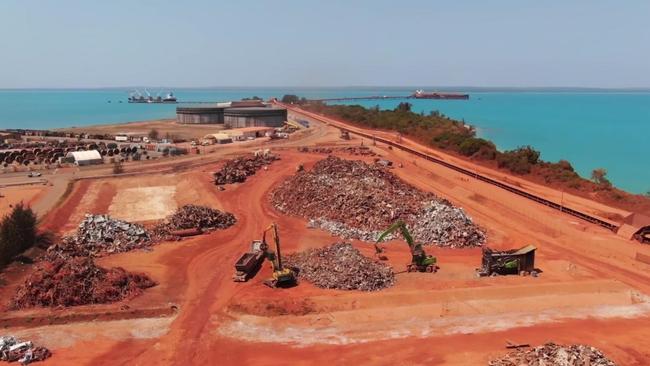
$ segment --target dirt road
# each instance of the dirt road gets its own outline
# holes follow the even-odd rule
[[[308,169],[325,155],[297,152],[292,146],[340,143],[337,129],[322,127],[307,138],[276,145],[282,158],[241,185],[228,185],[223,193],[210,183],[211,163],[179,173],[119,179],[108,188],[106,181],[80,181],[64,203],[54,210],[45,224],[60,232],[75,226],[79,210],[109,211],[114,203],[120,212],[120,192],[139,183],[141,187],[174,186],[183,196],[173,196],[176,204],[193,200],[234,213],[239,222],[229,229],[183,241],[159,245],[151,252],[126,253],[104,258],[100,263],[145,272],[161,284],[127,304],[132,308],[177,305],[179,313],[168,322],[146,323],[142,320],[102,321],[100,330],[85,322],[56,327],[58,337],[71,337],[65,344],[47,338],[51,327],[5,328],[53,345],[54,355],[46,365],[90,364],[143,365],[177,364],[268,365],[287,364],[452,365],[485,364],[490,357],[503,354],[506,340],[536,344],[548,341],[589,344],[598,347],[622,365],[642,365],[650,363],[650,275],[650,267],[633,259],[638,251],[650,256],[650,248],[622,239],[610,232],[481,182],[470,180],[443,167],[385,147],[372,147],[381,155],[405,167],[392,170],[405,181],[446,198],[465,209],[480,225],[488,229],[490,247],[511,248],[531,243],[538,247],[536,264],[543,272],[540,278],[518,277],[477,278],[473,272],[480,262],[480,250],[426,249],[439,258],[441,270],[436,274],[398,272],[396,286],[373,294],[319,289],[304,281],[296,288],[272,290],[261,284],[271,273],[267,265],[248,283],[232,283],[233,263],[271,220],[278,223],[285,254],[329,244],[337,240],[321,230],[306,229],[306,220],[281,215],[268,204],[268,192],[302,164]],[[387,244],[388,263],[398,270],[410,259],[406,245],[395,241]],[[365,254],[371,257],[374,249],[368,244],[353,242]],[[576,200],[581,206],[599,211],[609,208]],[[554,195],[554,191],[534,186],[541,194]],[[121,304],[102,307],[103,312],[119,308]],[[346,144],[359,145],[362,141],[354,138]],[[35,312],[49,314],[49,309]]]

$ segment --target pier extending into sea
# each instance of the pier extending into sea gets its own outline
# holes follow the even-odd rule
[[[322,102],[335,101],[343,101],[366,100],[378,100],[401,99],[429,99],[452,100],[465,100],[469,99],[469,94],[457,93],[426,92],[419,90],[412,94],[403,96],[381,96],[377,95],[373,96],[344,97],[315,99],[310,99],[310,101]]]

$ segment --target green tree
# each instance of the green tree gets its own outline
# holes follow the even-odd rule
[[[606,176],[607,174],[607,170],[603,168],[597,168],[592,171],[591,176],[592,181],[593,181],[600,186],[608,188],[612,186],[611,182],[610,182]]]
[[[499,168],[505,168],[516,174],[527,174],[531,172],[533,166],[539,163],[539,159],[540,153],[532,148],[531,146],[524,146],[513,150],[509,150],[497,155],[497,160]]]
[[[0,264],[5,264],[10,262],[12,258],[33,246],[37,240],[37,234],[36,225],[37,219],[35,214],[30,207],[25,207],[22,202],[15,205],[10,213],[4,217],[0,223]]]
[[[394,110],[396,112],[411,112],[412,106],[412,104],[407,102],[400,102]]]
[[[154,128],[149,131],[148,136],[151,140],[158,140],[159,136],[159,131],[156,129]]]
[[[117,160],[116,160],[113,165],[113,174],[122,174],[124,171],[121,161]]]
[[[285,96],[284,94],[281,100],[282,103],[291,104],[298,104],[298,103],[300,100],[298,96],[296,95],[290,94],[286,94]]]
[[[472,156],[474,155],[483,149],[485,151],[484,155],[487,155],[487,151],[493,150],[492,151],[496,152],[496,148],[494,144],[484,139],[480,138],[471,137],[464,140],[459,146],[459,152],[466,156]]]

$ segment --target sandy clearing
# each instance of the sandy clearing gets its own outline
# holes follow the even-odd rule
[[[29,206],[33,206],[43,195],[48,188],[44,186],[16,186],[12,187],[0,188],[0,193],[3,197],[0,197],[0,217],[3,216],[11,211],[13,206],[21,202]]]
[[[101,337],[109,338],[114,340],[137,339],[146,339],[157,338],[165,334],[173,320],[173,317],[165,317],[161,318],[147,318],[131,320],[119,320],[100,322],[89,322],[60,325],[53,325],[35,328],[21,329],[5,329],[2,333],[11,334],[20,338],[32,340],[35,343],[54,349],[67,348],[75,346],[79,342],[86,341]]]
[[[138,187],[122,189],[118,191],[107,211],[112,217],[132,222],[155,220],[161,219],[169,215],[175,211],[177,207],[174,198],[176,191],[176,186],[172,185],[158,186]]]

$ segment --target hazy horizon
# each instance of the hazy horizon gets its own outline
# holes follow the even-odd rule
[[[0,88],[41,89],[69,89],[162,86],[181,88],[238,87],[333,87],[430,86],[506,88],[579,88],[628,89],[650,88],[650,50],[645,46],[650,35],[646,14],[650,14],[650,2],[634,0],[623,3],[600,0],[525,2],[514,0],[481,1],[471,0],[453,2],[415,0],[398,4],[388,0],[332,1],[326,3],[289,0],[278,3],[255,1],[233,3],[196,0],[190,3],[165,0],[139,2],[120,0],[110,2],[7,0],[0,2],[0,46],[3,51]]]
[[[6,88],[0,87],[0,91],[43,90],[63,91],[68,90],[113,90],[136,89],[158,89],[191,90],[246,89],[303,89],[320,89],[324,90],[331,89],[409,89],[442,90],[493,91],[554,91],[563,92],[580,91],[607,92],[611,91],[632,92],[650,92],[650,87],[598,87],[562,86],[432,86],[410,85],[332,85],[328,86],[310,85],[298,86],[300,85],[269,85],[265,86],[255,85],[242,85],[238,86],[232,85],[216,86],[174,86],[148,85],[146,86],[81,86],[59,87],[24,87]]]

